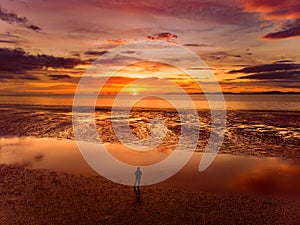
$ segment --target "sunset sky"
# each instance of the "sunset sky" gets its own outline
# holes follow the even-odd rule
[[[183,46],[195,52],[208,66],[216,76],[224,92],[262,92],[269,91],[300,92],[300,0],[222,0],[205,0],[193,1],[187,0],[167,1],[151,0],[147,1],[115,0],[110,1],[94,0],[81,1],[77,0],[46,1],[28,0],[15,1],[11,0],[0,0],[0,95],[30,95],[67,94],[72,95],[80,78],[92,62],[98,58],[108,53],[118,46],[135,41],[154,41],[159,40]],[[151,80],[160,74],[174,80],[188,89],[190,93],[199,92],[198,88],[184,75],[180,76],[180,71],[160,63],[141,63],[125,68],[116,79],[111,80],[106,93],[115,93],[121,87],[138,78],[145,79],[145,84],[151,84]],[[139,52],[133,51],[126,51],[127,56],[138,57]],[[137,90],[131,90],[131,94],[137,94]],[[127,59],[120,54],[120,60]]]

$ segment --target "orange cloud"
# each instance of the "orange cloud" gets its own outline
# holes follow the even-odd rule
[[[263,18],[268,19],[296,19],[300,18],[300,2],[298,1],[284,0],[250,0],[246,1],[238,0],[239,4],[240,4],[247,10],[245,11],[253,12],[253,11],[262,13]]]
[[[144,93],[174,93],[177,91],[172,87],[170,87],[170,84],[163,79],[167,79],[176,83],[189,93],[192,93],[201,91],[199,86],[194,84],[197,83],[189,77],[189,75],[185,74],[180,70],[170,65],[158,62],[154,62],[142,61],[128,66],[119,71],[112,77],[106,82],[104,87],[102,90],[102,94],[116,94],[126,87],[125,92],[131,93],[135,92],[143,94]],[[130,83],[138,79],[141,79],[141,83],[137,86],[130,84]],[[159,87],[157,84],[158,80],[160,83]]]
[[[126,43],[126,41],[124,40],[107,40],[108,43],[115,45],[120,45]]]
[[[268,39],[266,40],[277,39],[283,39],[295,37],[300,37],[300,1],[282,0],[251,0],[247,1],[237,0],[238,3],[244,7],[246,11],[251,12],[256,12],[261,13],[263,19],[268,20],[276,21],[280,20],[285,22],[279,22],[279,26],[278,25],[276,31],[269,33],[262,37],[262,39]]]

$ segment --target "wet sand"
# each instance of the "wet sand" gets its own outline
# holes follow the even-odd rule
[[[296,198],[300,200],[300,160],[295,158],[291,159],[268,157],[240,156],[229,154],[218,154],[214,161],[205,171],[201,172],[198,169],[200,161],[203,157],[202,153],[196,152],[182,169],[170,178],[156,185],[158,186],[173,187],[188,191],[199,192],[205,191],[212,192],[227,193],[261,194],[280,197]],[[73,174],[88,176],[92,176],[99,175],[88,164],[83,158],[74,140],[57,140],[53,138],[39,138],[27,137],[25,138],[0,138],[1,147],[0,154],[0,164],[19,165],[35,169],[46,169],[65,172]],[[144,166],[158,162],[170,155],[173,151],[166,149],[163,152],[161,149],[148,152],[139,152],[128,149],[120,144],[110,144],[108,143],[104,145],[108,152],[112,154],[114,158],[131,165],[140,166],[144,173],[144,179],[147,175],[144,170]],[[98,162],[105,166],[111,170],[110,163],[102,160],[98,154],[101,152],[94,152],[93,158],[99,158]],[[142,179],[142,185],[146,180]],[[182,152],[182,154],[187,154],[187,152]],[[115,171],[117,174],[121,171]]]
[[[53,172],[46,170],[29,169],[19,166],[0,165],[0,184],[1,202],[0,220],[2,225],[29,224],[127,224],[300,224],[300,202],[259,196],[218,194],[185,192],[181,190],[168,188],[159,188],[151,186],[141,188],[141,200],[137,203],[132,187],[118,185],[97,176],[90,177],[78,176],[60,172]]]
[[[227,111],[227,127],[223,144],[220,153],[224,153],[238,155],[248,155],[262,157],[273,157],[300,158],[300,114],[296,111]],[[1,105],[0,110],[1,115],[0,122],[0,136],[5,137],[17,136],[18,137],[26,136],[59,138],[64,139],[74,139],[72,128],[72,107],[57,106]],[[178,115],[173,111],[149,110],[141,109],[132,112],[130,123],[133,133],[142,138],[146,138],[149,133],[147,126],[149,119],[158,116],[164,119],[168,129],[167,136],[164,143],[167,146],[176,146],[180,132],[180,125],[178,121]],[[96,112],[95,121],[98,133],[103,142],[114,143],[118,143],[111,124],[109,110],[104,108],[98,108]],[[196,151],[200,152],[204,152],[210,133],[210,113],[206,109],[199,112],[200,137]]]

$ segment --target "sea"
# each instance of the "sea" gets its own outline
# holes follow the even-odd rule
[[[257,110],[280,111],[300,111],[300,94],[225,94],[224,99],[227,110]],[[0,104],[3,105],[7,104],[18,105],[36,105],[59,106],[72,106],[73,102],[73,96],[68,95],[64,96],[48,95],[50,96],[0,96]],[[151,97],[146,101],[141,101],[138,105],[138,107],[147,108],[169,108],[171,104],[166,104],[166,101],[159,98]],[[199,110],[206,110],[211,109],[205,95],[199,94],[197,95],[191,95],[195,106]],[[96,105],[100,107],[110,107],[114,101],[115,96],[102,96],[98,98]],[[188,106],[183,96],[177,95],[170,95],[168,98],[184,108]],[[123,103],[122,105],[126,107],[126,103],[130,96],[128,96],[123,98]],[[212,101],[218,101],[211,97]]]

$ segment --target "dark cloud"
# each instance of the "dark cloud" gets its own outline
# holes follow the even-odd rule
[[[254,66],[246,67],[242,69],[238,70],[233,70],[228,73],[233,74],[238,74],[243,73],[248,75],[238,77],[238,79],[244,79],[253,80],[256,82],[255,86],[260,86],[261,83],[268,84],[272,86],[282,87],[286,86],[287,87],[291,85],[289,83],[299,84],[300,80],[300,64],[292,63],[290,64],[291,60],[281,60],[271,64],[266,64]]]
[[[162,32],[164,33],[160,33],[150,36],[145,37],[150,40],[161,40],[168,41],[173,40],[178,38],[178,36],[174,34],[172,34],[168,32]]]
[[[19,48],[15,49],[4,48],[0,48],[0,72],[20,73],[32,70],[47,68],[73,68],[81,62],[79,59],[71,58],[56,57],[49,55],[41,54],[43,55],[32,55],[27,53],[22,49]]]
[[[240,77],[238,78],[243,79],[247,79],[264,80],[275,80],[294,81],[299,81],[300,79],[300,71],[281,71],[279,72],[272,72],[258,73]]]
[[[41,28],[35,25],[29,25],[25,27],[27,27],[27,28],[32,30],[35,31],[40,31],[41,29]]]
[[[120,53],[127,54],[140,54],[143,52],[139,51],[127,50],[128,51],[123,51]]]
[[[79,51],[70,51],[70,54],[73,56],[80,57],[81,56],[81,52]]]
[[[275,63],[293,63],[296,61],[292,60],[279,60],[277,61],[273,62]]]
[[[34,31],[40,31],[41,29],[41,28],[35,25],[28,25],[28,19],[25,17],[21,17],[16,14],[16,13],[8,11],[9,10],[2,9],[0,6],[0,20],[1,20],[10,24],[15,23]]]
[[[252,55],[251,49],[249,48],[247,48],[245,52],[245,55]]]
[[[213,68],[205,67],[191,67],[186,69],[190,70],[213,70]]]
[[[80,57],[80,53],[74,53],[71,55],[78,57]]]
[[[225,60],[229,58],[241,58],[241,55],[237,54],[232,54],[227,52],[219,51],[221,52],[216,52],[207,56],[202,57],[205,59],[219,61]]]
[[[184,44],[184,46],[191,47],[213,47],[213,45],[204,44],[190,43],[186,43],[188,44]]]
[[[66,74],[52,74],[47,76],[52,80],[58,80],[67,79],[71,79],[71,76]]]
[[[257,73],[264,72],[281,71],[292,70],[296,69],[300,69],[300,64],[282,63],[276,63],[272,64],[266,64],[254,66],[248,67],[238,70],[233,70],[228,73],[234,74],[237,73]]]
[[[99,56],[104,54],[108,52],[109,51],[87,51],[83,53],[86,55]]]
[[[299,19],[295,21],[290,23],[290,24],[283,27],[278,31],[273,32],[269,33],[262,37],[262,39],[284,39],[292,37],[296,37],[300,36],[300,19]]]
[[[300,64],[291,63],[290,64],[291,60],[281,60],[271,64],[265,64],[247,67],[245,67],[239,70],[233,70],[228,73],[233,74],[238,74],[243,73],[248,75],[238,77],[238,79],[245,79],[254,80],[257,82],[283,82],[282,85],[287,82],[286,86],[290,82],[300,82]],[[274,85],[275,84],[271,84],[271,86],[279,86],[278,84]]]
[[[96,63],[94,62],[98,59],[96,58],[89,58],[83,61],[85,62],[83,63],[87,64]]]
[[[300,20],[297,20],[294,24],[294,26],[290,27],[285,27],[281,30],[276,32],[273,32],[269,33],[262,38],[265,39],[284,39],[294,37],[299,37],[300,35]]]
[[[17,23],[24,24],[28,22],[26,21],[28,21],[26,17],[20,17],[16,14],[12,12],[8,12],[8,11],[1,8],[0,9],[0,18],[1,20],[6,22],[9,23]]]

